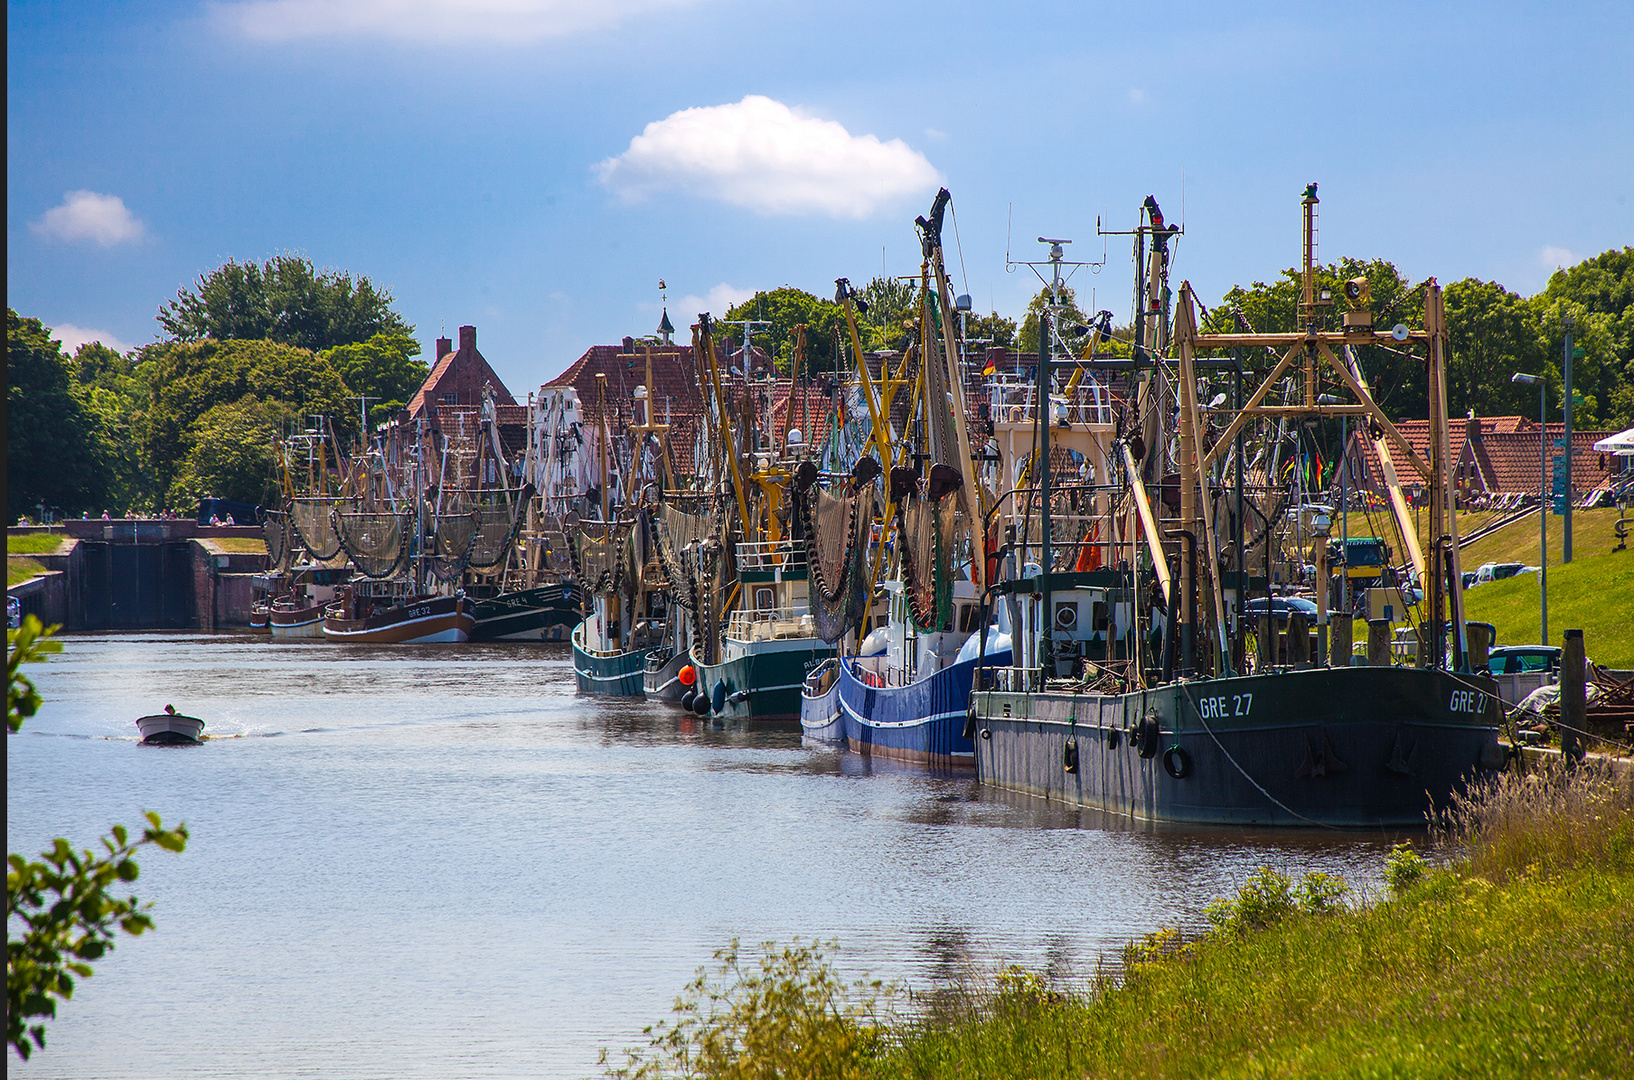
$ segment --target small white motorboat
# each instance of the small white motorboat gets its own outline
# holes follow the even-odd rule
[[[167,706],[164,712],[139,718],[136,722],[142,737],[142,743],[148,745],[197,745],[201,743],[205,724],[203,720],[177,713],[172,706]]]

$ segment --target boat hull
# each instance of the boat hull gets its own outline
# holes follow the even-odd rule
[[[858,753],[939,767],[975,767],[975,746],[966,733],[973,676],[977,661],[973,658],[954,664],[903,687],[879,687],[868,685],[855,657],[842,662],[837,682],[838,702],[848,748]],[[987,658],[987,664],[1009,664],[1008,652]]]
[[[824,660],[834,655],[834,648],[817,638],[794,638],[752,643],[745,652],[719,664],[708,665],[692,660],[698,672],[699,692],[710,694],[712,716],[718,721],[733,723],[795,723],[800,720],[802,708],[802,686],[806,675]],[[719,695],[722,707],[714,710],[718,686],[722,688]]]
[[[579,692],[604,695],[641,697],[644,693],[645,660],[650,648],[610,654],[600,654],[587,651],[583,645],[585,624],[581,622],[572,633],[572,652],[577,685]]]
[[[844,745],[846,741],[844,718],[840,707],[838,678],[835,674],[822,692],[814,693],[809,685],[802,689],[800,723],[804,739],[827,744]]]
[[[248,629],[253,633],[268,633],[270,629],[270,612],[268,608],[260,603],[252,606],[248,622]]]
[[[571,582],[565,582],[500,595],[473,603],[474,626],[471,641],[509,640],[558,642],[566,640],[581,618],[579,591]]]
[[[470,601],[463,597],[444,597],[440,596],[388,609],[362,619],[348,620],[326,615],[322,623],[322,636],[330,641],[375,644],[458,643],[468,641],[474,624]]]
[[[309,607],[288,609],[273,608],[269,616],[269,631],[273,640],[281,641],[321,639],[325,636],[323,630],[325,604],[319,603]]]
[[[645,696],[650,699],[670,703],[678,704],[689,687],[681,683],[679,676],[680,669],[690,663],[690,658],[684,653],[678,653],[668,658],[663,664],[656,667],[646,666],[643,678]]]
[[[197,745],[201,743],[205,724],[201,719],[178,714],[163,713],[141,717],[136,722],[144,745]]]
[[[1280,826],[1383,827],[1418,826],[1466,783],[1507,762],[1496,736],[1500,717],[1495,685],[1489,678],[1418,669],[1358,667],[1302,670],[1168,685],[1142,692],[1107,696],[981,691],[972,695],[971,724],[979,782],[1068,804],[1126,815],[1136,820]]]

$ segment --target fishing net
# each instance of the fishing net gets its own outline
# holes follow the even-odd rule
[[[563,575],[574,574],[573,550],[569,535],[568,522],[558,515],[544,515],[539,517],[537,533],[528,540],[530,563],[535,568]]]
[[[865,485],[862,492],[835,496],[814,486],[801,500],[806,556],[811,575],[810,608],[819,638],[829,643],[837,641],[849,630],[860,624],[872,590],[867,559],[875,503],[872,485]]]
[[[268,511],[261,525],[269,556],[269,566],[281,569],[286,568],[291,551],[289,518],[287,513],[282,511]]]
[[[623,582],[630,527],[629,523],[586,522],[581,524],[575,547],[576,575],[587,592],[608,593],[619,592]]]
[[[715,534],[717,527],[714,515],[707,513],[697,514],[687,513],[666,502],[653,520],[654,540],[661,568],[671,585],[676,601],[686,610],[695,612],[697,605],[697,549],[702,542]]]
[[[505,562],[520,518],[522,505],[519,501],[514,508],[500,504],[479,507],[474,513],[475,533],[469,546],[468,565],[472,568],[481,571],[493,570]]]
[[[335,513],[334,522],[338,540],[357,569],[368,578],[381,579],[394,577],[407,562],[408,541],[413,525],[405,516],[388,513]]]
[[[321,561],[331,559],[341,552],[342,546],[332,518],[332,513],[341,501],[333,498],[301,498],[292,500],[290,515],[300,541],[313,558]]]
[[[956,492],[932,499],[927,496],[922,481],[918,497],[907,500],[899,507],[898,532],[901,543],[902,567],[910,613],[916,626],[923,631],[942,631],[950,623],[954,535],[957,527]]]
[[[452,562],[462,562],[470,552],[473,539],[478,529],[478,519],[473,511],[440,514],[436,519],[433,534],[435,552],[440,558]]]
[[[719,625],[729,589],[732,568],[727,554],[727,546],[719,538],[709,537],[691,549],[695,554],[697,570],[696,607],[694,613],[694,639],[701,644],[703,663],[718,663],[719,641]]]

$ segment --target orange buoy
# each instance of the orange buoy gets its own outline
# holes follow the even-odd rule
[[[691,665],[685,665],[678,671],[678,677],[683,686],[691,686],[696,682],[697,674],[695,668]]]

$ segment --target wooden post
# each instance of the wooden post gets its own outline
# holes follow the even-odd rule
[[[1489,632],[1487,626],[1477,623],[1467,623],[1466,629],[1469,651],[1469,665],[1471,671],[1476,672],[1489,668],[1489,651],[1491,644]]]
[[[1348,612],[1339,612],[1339,618],[1330,622],[1331,650],[1330,665],[1336,667],[1351,667],[1352,651],[1353,621]]]
[[[1369,619],[1368,624],[1369,628],[1367,661],[1369,666],[1390,666],[1391,622],[1384,619]]]
[[[1560,680],[1560,698],[1562,751],[1568,767],[1574,767],[1584,759],[1586,748],[1582,734],[1586,725],[1586,668],[1584,636],[1582,629],[1567,629],[1564,635],[1561,659]]]
[[[1301,611],[1295,611],[1290,614],[1287,630],[1287,661],[1290,666],[1297,667],[1305,666],[1309,659],[1309,631],[1305,614]]]
[[[1258,667],[1263,670],[1272,667],[1278,662],[1277,633],[1273,617],[1268,612],[1259,616],[1257,633],[1258,649]]]

